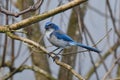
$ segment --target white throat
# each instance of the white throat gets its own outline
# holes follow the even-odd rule
[[[54,29],[51,29],[47,30],[45,34],[47,38],[50,38],[50,34],[54,31]]]

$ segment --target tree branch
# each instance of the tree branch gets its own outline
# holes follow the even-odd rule
[[[17,68],[13,67],[13,70],[16,70],[17,69],[16,73],[21,72],[24,70],[29,69],[39,73],[45,76],[49,79],[52,80],[57,80],[48,73],[42,69],[34,65],[30,66],[26,65],[23,65],[19,68]],[[0,67],[8,67],[8,68],[11,67],[11,62],[7,61],[9,62],[5,62],[4,66],[2,66],[0,63]],[[5,75],[4,79],[7,79],[8,76],[11,75],[11,72],[9,73],[6,75]]]
[[[50,80],[57,80],[48,73],[42,69],[34,65],[30,66],[26,65],[22,65],[19,69],[15,68],[13,69],[17,69],[16,73],[21,72],[22,72],[22,71],[27,69],[32,70],[39,73],[40,74],[44,75],[45,76]],[[3,80],[6,80],[9,75],[11,75],[11,73],[9,73],[6,75],[5,76]],[[6,66],[9,67],[9,64],[7,62]]]
[[[0,12],[1,12],[7,15],[18,17],[23,14],[28,13],[28,12],[37,10],[42,4],[43,2],[43,0],[39,0],[32,6],[31,6],[28,8],[18,13],[16,13],[9,11],[5,9],[0,6]]]
[[[120,59],[120,55],[117,59],[116,58],[110,69],[107,71],[105,75],[104,75],[102,80],[107,80],[107,78],[110,74],[114,68],[117,63],[118,63]]]
[[[39,50],[43,51],[43,53],[48,54],[50,55],[48,56],[52,57],[55,61],[55,63],[67,69],[72,73],[80,80],[85,80],[80,74],[76,73],[74,69],[72,69],[72,67],[65,63],[61,62],[60,62],[58,58],[54,58],[57,56],[54,54],[50,54],[48,52],[43,46],[41,46],[37,43],[33,41],[26,38],[23,38],[13,34],[9,32],[7,32],[7,35],[12,38],[17,40],[22,41],[38,49]]]
[[[39,15],[36,15],[29,18],[23,20],[17,23],[9,25],[5,25],[9,27],[9,30],[8,28],[4,26],[0,26],[0,32],[3,32],[1,33],[5,32],[9,32],[11,30],[15,30],[23,28],[27,26],[35,23],[39,21],[43,20],[52,16],[59,13],[69,9],[78,5],[82,3],[88,1],[86,0],[74,0],[64,5],[58,7],[54,9]]]
[[[80,80],[85,80],[85,78],[84,78],[79,74],[69,65],[65,63],[61,62],[57,59],[55,59],[55,63],[67,69],[72,73]]]
[[[111,52],[115,51],[118,47],[119,45],[119,41],[117,41],[112,47],[108,49],[106,53],[102,56],[102,59],[96,61],[95,64],[96,68],[99,68],[102,63],[111,53]],[[93,75],[94,71],[94,67],[91,67],[86,75],[86,78],[87,80],[90,79],[91,75]]]

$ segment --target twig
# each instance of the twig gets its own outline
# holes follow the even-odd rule
[[[57,80],[48,73],[42,69],[34,65],[30,66],[26,65],[23,65],[19,68],[15,68],[14,66],[14,70],[17,70],[17,74],[18,72],[22,72],[24,70],[29,69],[39,73],[40,74],[44,75],[45,76],[49,79],[52,80]],[[10,62],[8,62],[4,64],[7,66],[5,67],[9,67],[11,65]],[[12,73],[8,73],[6,76],[11,74]],[[7,79],[7,77],[3,79],[3,80]]]
[[[22,49],[22,43],[21,41],[18,45],[18,50],[16,55],[15,58],[16,60],[18,58]],[[23,35],[24,34],[20,35],[23,36]]]
[[[6,34],[5,33],[5,38],[3,51],[2,60],[2,64],[0,65],[4,65],[6,57],[7,48],[8,46],[7,47],[8,42],[8,38]],[[6,19],[5,23],[7,26],[9,22],[8,15],[6,15],[6,17],[5,21]],[[8,10],[9,5],[9,1],[6,1],[6,10]]]
[[[102,38],[94,45],[92,46],[95,46],[101,42],[105,37],[106,39],[106,36],[108,36],[112,29],[111,27],[108,32],[102,37],[104,38]]]
[[[7,15],[18,17],[21,15],[22,15],[31,11],[34,11],[38,9],[42,4],[44,0],[39,0],[32,6],[31,6],[28,8],[18,13],[16,13],[9,11],[5,9],[0,6],[0,12],[1,12]]]
[[[96,77],[97,80],[99,80],[99,76],[97,71],[97,67],[96,66],[92,55],[91,52],[89,52],[89,56],[92,64],[93,65]],[[88,42],[86,32],[84,33],[86,34],[84,34],[87,45],[88,45]]]
[[[120,59],[120,55],[114,62],[111,67],[108,71],[108,73],[107,71],[102,80],[106,80],[107,79],[107,75],[108,77],[112,71],[117,63]]]
[[[48,53],[46,49],[42,46],[41,46],[37,43],[33,41],[26,38],[20,37],[9,32],[7,32],[7,35],[12,38],[20,41],[24,41],[23,42],[33,46],[34,47],[41,50],[45,53]]]
[[[8,28],[4,26],[0,26],[0,31],[1,33],[8,32],[12,30],[15,30],[20,29],[32,24],[45,19],[50,17],[54,15],[69,9],[71,9],[71,8],[76,6],[84,2],[89,1],[87,0],[74,0],[68,3],[58,7],[54,9],[39,15],[35,15],[29,18],[25,19],[21,21],[10,25],[5,25],[9,27],[10,28]]]
[[[9,32],[7,32],[7,35],[12,38],[18,40],[22,41],[30,45],[31,45],[36,48],[42,51],[44,52],[42,53],[49,54],[50,58],[51,57],[53,58],[57,56],[54,54],[50,54],[48,52],[45,48],[41,46],[37,43],[31,40],[24,38],[20,37]],[[59,61],[57,57],[56,59],[54,59],[56,63],[57,64],[67,69],[73,73],[77,78],[81,80],[86,80],[82,77],[81,76],[81,75],[75,72],[76,71],[72,69],[72,67],[65,63]]]
[[[44,77],[45,75],[47,79],[48,78],[50,80],[57,80],[53,77],[51,76],[53,75],[51,75],[39,67],[38,67],[34,65],[30,66],[26,65],[21,66],[18,70],[18,72],[20,72],[24,70],[29,69],[39,73],[40,74],[44,75]]]
[[[81,50],[83,51],[71,52],[64,54],[58,54],[64,56],[69,55],[76,54],[88,51],[89,50]],[[105,38],[107,37],[105,36],[108,36],[112,29],[112,27],[100,40],[96,43],[94,43],[96,44],[92,46],[94,47],[98,44]]]
[[[47,72],[42,69],[41,68],[34,65],[30,66],[26,65],[23,65],[20,69],[20,71],[22,71],[26,69],[29,69],[39,73],[40,74],[44,75],[44,76],[50,80],[57,80],[53,77],[51,76],[53,75],[51,75]]]
[[[57,64],[67,69],[72,73],[80,80],[85,80],[85,78],[83,78],[80,74],[76,73],[76,71],[69,65],[65,63],[61,62],[57,59],[55,59],[56,64]]]
[[[17,72],[22,66],[29,58],[32,53],[22,62],[22,64],[16,69],[12,67],[12,69],[14,69],[12,73],[11,71],[11,73],[6,75],[4,78],[4,80],[7,80]]]
[[[106,53],[102,56],[102,60],[100,59],[101,60],[97,60],[97,62],[95,62],[96,67],[98,68],[102,63],[110,54],[112,52],[117,49],[119,45],[119,41],[117,41],[112,47],[108,49]],[[86,75],[87,80],[89,79],[94,72],[94,68],[92,66]]]
[[[106,1],[110,15],[113,25],[115,32],[117,35],[118,36],[120,37],[120,34],[118,30],[117,31],[117,27],[115,23],[115,19],[112,12],[112,9],[111,9],[109,0],[106,0]]]

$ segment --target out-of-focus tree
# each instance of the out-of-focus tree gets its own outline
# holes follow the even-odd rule
[[[49,73],[50,73],[50,69],[47,59],[46,55],[42,54],[38,54],[41,52],[35,52],[34,49],[33,51],[31,47],[29,47],[30,51],[32,54],[31,56],[33,65],[35,65],[39,67]],[[34,23],[36,24],[33,24],[28,27],[24,28],[24,32],[25,31],[29,34],[26,34],[27,38],[34,41],[39,43],[39,41],[42,35],[42,32],[41,34],[39,23]],[[16,3],[16,5],[21,12],[23,10],[34,4],[34,1],[32,0],[18,0]],[[38,11],[34,12],[29,12],[25,14],[22,15],[23,19],[28,18],[31,16],[35,15],[39,13]],[[49,80],[44,76],[42,75],[37,72],[36,71],[35,76],[36,80]],[[44,46],[44,44],[43,39],[40,41],[42,46]]]
[[[19,73],[24,76],[25,80],[28,75],[30,75],[23,72],[28,69],[33,72],[35,80],[77,80],[77,79],[73,77],[77,77],[80,80],[101,80],[114,79],[112,80],[120,79],[120,56],[119,52],[120,40],[120,34],[119,29],[120,21],[119,17],[116,17],[120,15],[119,9],[120,3],[119,5],[120,0],[112,1],[108,0],[104,0],[105,5],[104,10],[105,8],[105,13],[101,12],[102,8],[102,6],[100,10],[94,7],[101,6],[96,3],[96,2],[100,2],[95,0],[87,2],[87,0],[70,0],[66,1],[62,0],[55,1],[49,0],[15,0],[17,1],[11,0],[0,0],[0,42],[0,79],[7,80],[7,79],[16,80],[17,73]],[[52,58],[56,57],[53,53],[49,54],[49,49],[48,51],[45,47],[49,48],[47,44],[46,46],[43,42],[48,43],[43,37],[44,36],[42,32],[44,27],[43,23],[45,24],[48,20],[49,22],[51,18],[51,21],[57,24],[64,29],[66,29],[67,27],[66,33],[78,42],[83,43],[87,45],[92,45],[102,51],[102,53],[98,54],[88,51],[84,50],[81,48],[73,46],[68,49],[64,49],[64,51],[60,54],[60,58],[61,60],[60,61],[57,55],[57,57],[54,61],[54,62],[47,58],[48,54]],[[58,65],[61,68],[56,71],[57,68],[53,65],[48,65],[51,63]],[[28,51],[28,56],[24,58],[24,61],[20,56],[27,53]],[[90,10],[95,13],[98,15],[96,16],[90,15]],[[98,19],[99,16],[105,20],[103,21]],[[88,21],[88,15],[92,18]],[[89,54],[85,54],[84,58],[84,60],[82,54],[87,53]],[[69,9],[71,9],[72,10],[67,12],[65,11]],[[68,21],[68,26],[64,25],[63,23],[67,24]],[[31,66],[28,64],[32,62]],[[96,19],[95,23],[92,22]],[[91,5],[92,3],[97,5]],[[61,14],[62,15],[57,15],[57,14]],[[19,11],[18,13],[15,11]],[[100,5],[103,6],[103,4]],[[51,45],[50,48],[52,48]],[[102,24],[99,23],[104,23]],[[92,23],[92,28],[91,26]],[[99,30],[96,29],[101,29]],[[33,79],[32,77],[31,80]]]

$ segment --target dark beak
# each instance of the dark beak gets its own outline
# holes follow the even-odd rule
[[[50,28],[47,28],[49,27],[45,28],[47,30]]]

